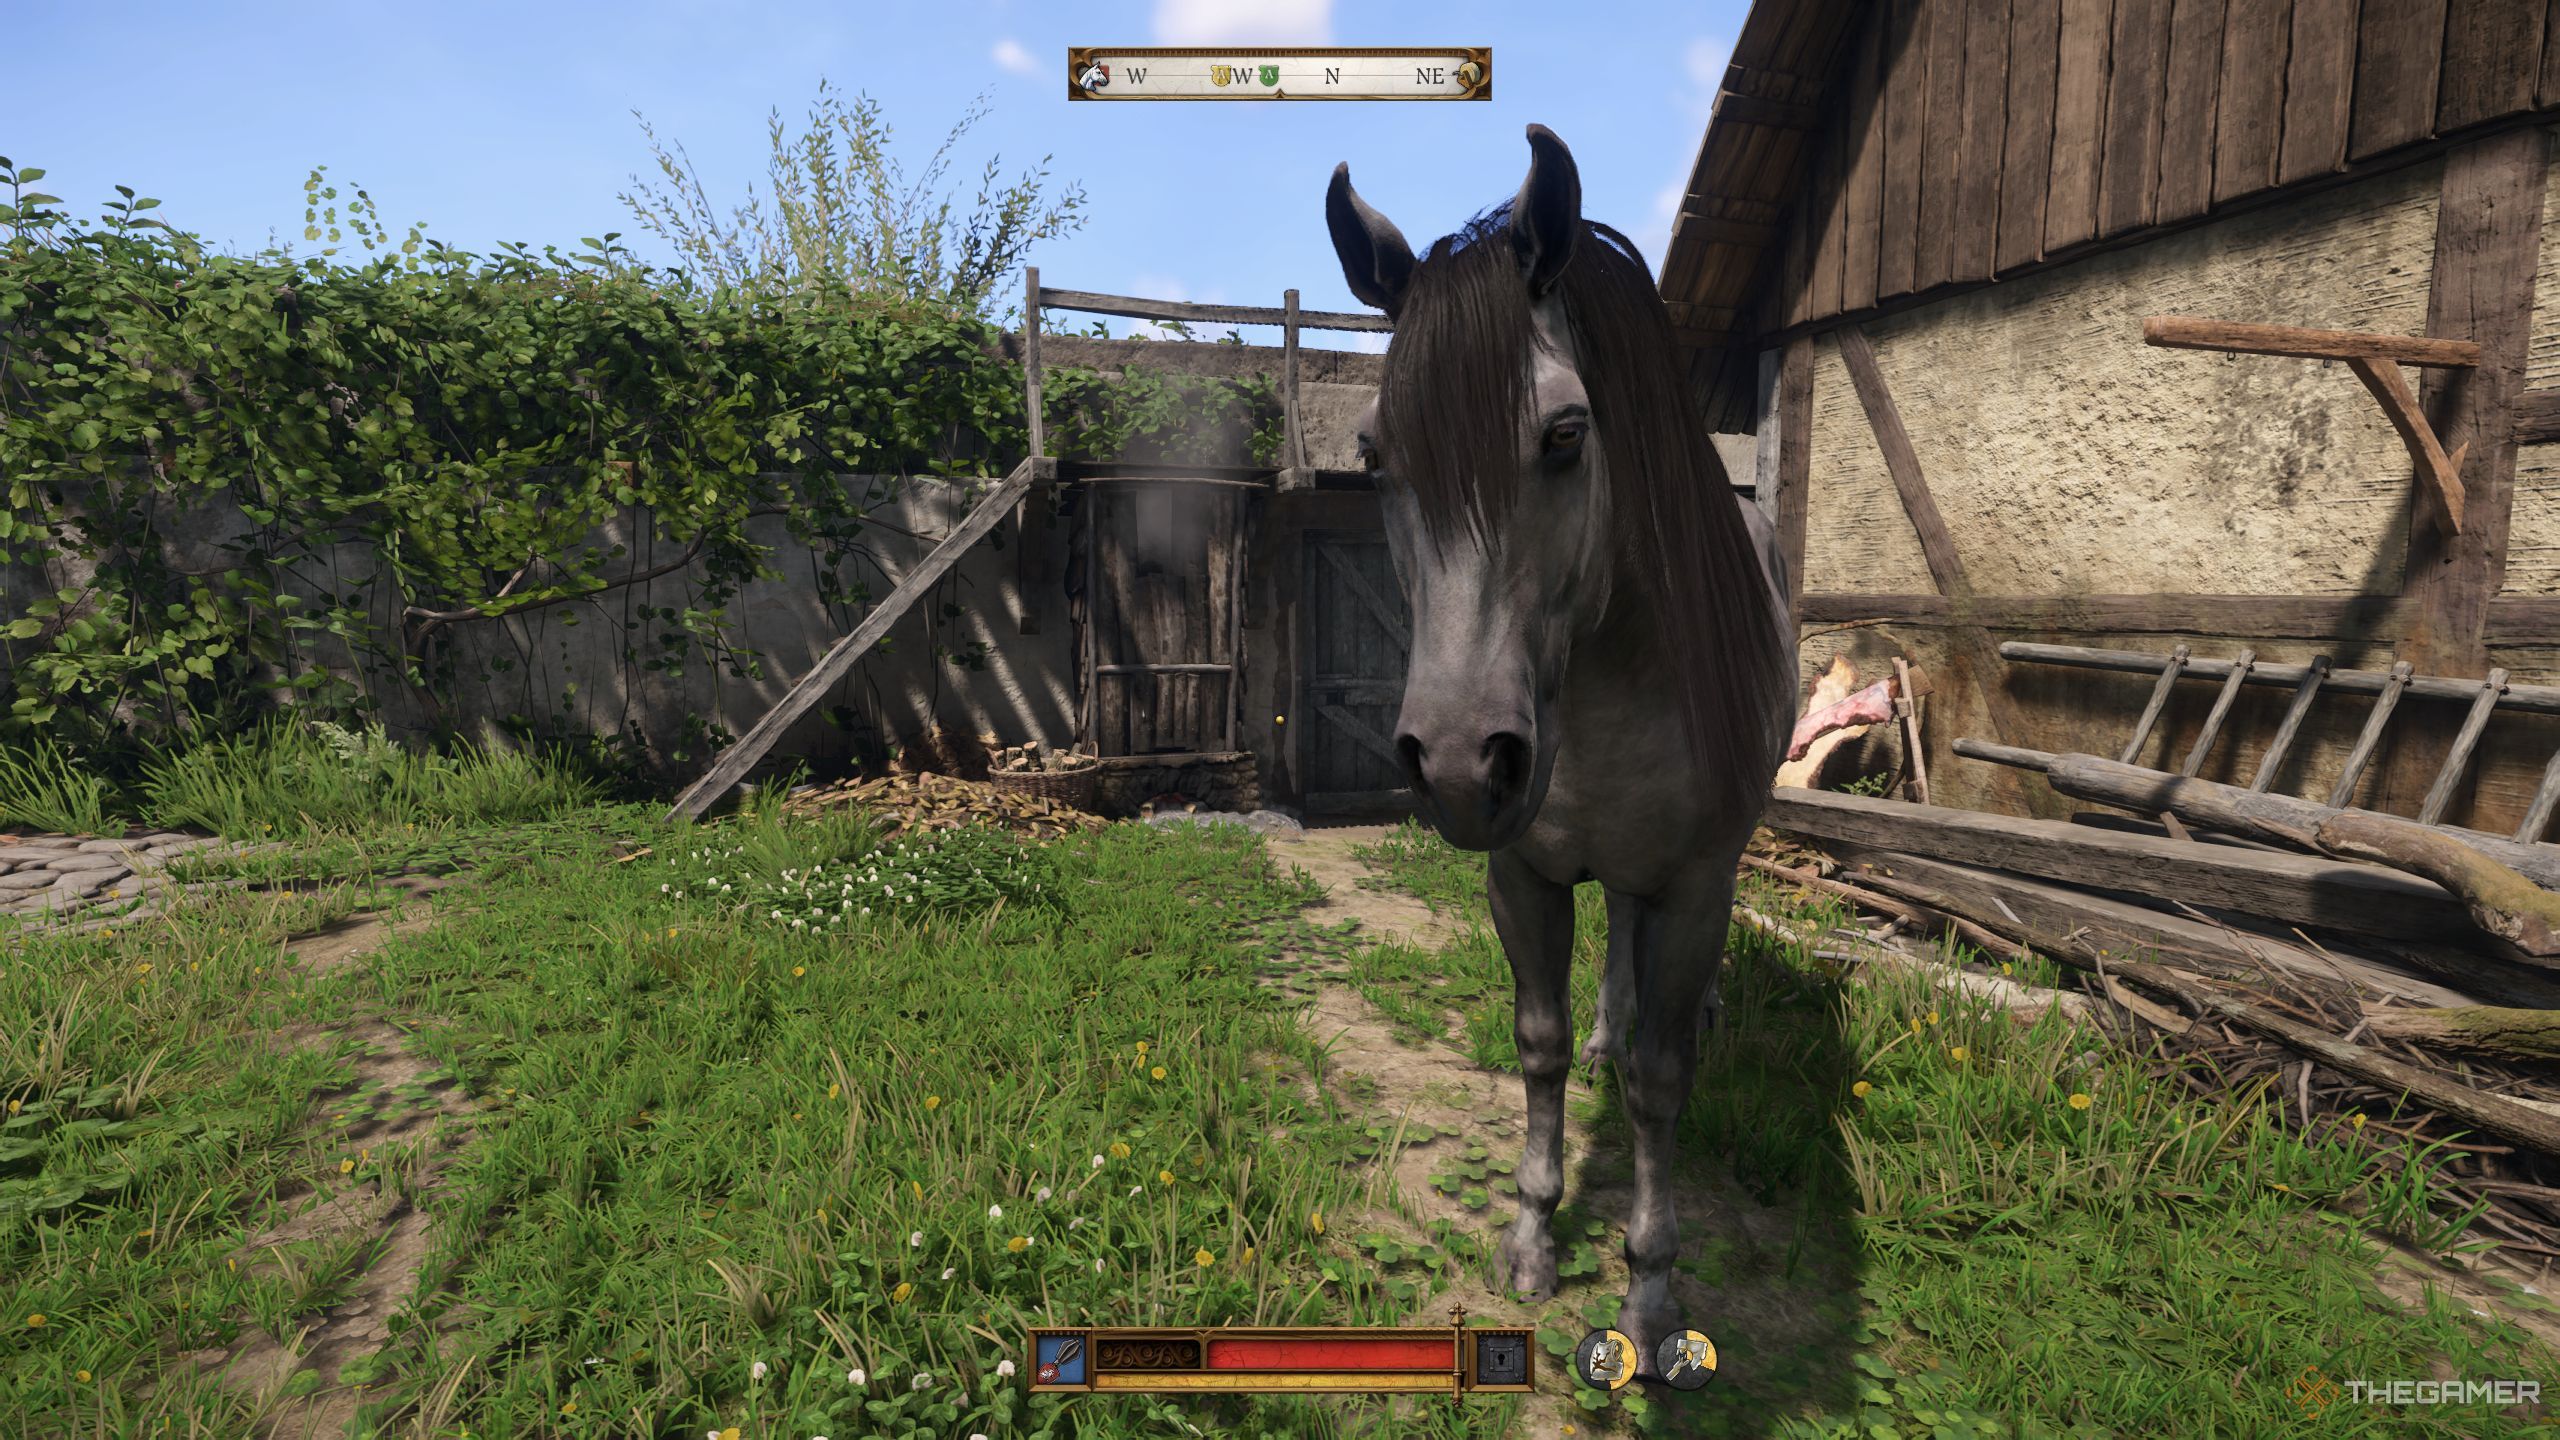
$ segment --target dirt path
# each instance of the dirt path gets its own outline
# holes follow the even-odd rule
[[[369,1365],[391,1339],[390,1319],[412,1298],[427,1257],[432,1220],[421,1204],[461,1145],[474,1109],[455,1080],[409,1050],[397,1018],[375,1015],[344,1029],[298,1026],[276,1038],[280,1045],[347,1052],[355,1073],[352,1082],[314,1096],[330,1129],[311,1146],[311,1172],[277,1196],[288,1217],[249,1240],[238,1259],[245,1267],[330,1289],[338,1298],[281,1339],[253,1325],[228,1349],[201,1351],[188,1357],[263,1404],[266,1440],[340,1440],[368,1397]],[[410,882],[411,903],[355,917],[286,943],[287,955],[308,974],[327,977],[360,964],[375,950],[435,923],[419,902],[440,883]]]
[[[1340,961],[1301,956],[1298,976],[1314,983],[1301,1021],[1318,1044],[1331,1046],[1325,1084],[1390,1128],[1391,1142],[1381,1154],[1377,1203],[1353,1225],[1421,1241],[1431,1221],[1443,1220],[1492,1242],[1515,1213],[1514,1197],[1498,1193],[1480,1210],[1432,1186],[1432,1177],[1477,1144],[1503,1169],[1517,1160],[1523,1141],[1523,1092],[1518,1076],[1477,1065],[1450,1037],[1430,1044],[1413,1044],[1351,984]],[[1579,1335],[1591,1328],[1582,1312],[1597,1300],[1611,1313],[1628,1277],[1621,1253],[1633,1194],[1628,1156],[1594,1137],[1606,1100],[1577,1071],[1568,1084],[1564,1204],[1605,1219],[1606,1234],[1593,1238],[1599,1272],[1565,1281],[1556,1299],[1525,1303],[1496,1288],[1499,1279],[1485,1266],[1403,1318],[1411,1325],[1445,1325],[1449,1305],[1464,1305],[1473,1324],[1553,1326]],[[1387,835],[1386,827],[1331,827],[1270,839],[1275,863],[1301,867],[1327,888],[1327,898],[1301,913],[1320,926],[1356,921],[1365,936],[1439,949],[1460,934],[1460,927],[1408,895],[1361,886],[1376,873],[1352,852]],[[1684,1270],[1672,1282],[1693,1323],[1714,1333],[1746,1326],[1780,1346],[1818,1334],[1816,1309],[1830,1288],[1820,1280],[1784,1284],[1741,1279],[1712,1287]],[[1761,1206],[1734,1186],[1704,1182],[1680,1185],[1675,1199],[1689,1256],[1709,1234],[1744,1252],[1783,1252],[1793,1235],[1794,1213]],[[1539,1393],[1529,1399],[1512,1435],[1546,1437],[1611,1433],[1623,1423],[1579,1410],[1561,1362],[1542,1352],[1537,1357]],[[1657,1404],[1676,1407],[1684,1396],[1656,1387]],[[1656,1423],[1648,1434],[1680,1435],[1677,1424]]]

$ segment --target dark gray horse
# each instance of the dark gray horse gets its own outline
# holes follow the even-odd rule
[[[1527,1139],[1517,1178],[1522,1208],[1502,1248],[1515,1289],[1551,1295],[1558,1270],[1549,1224],[1562,1192],[1561,1123],[1572,1039],[1568,985],[1577,884],[1597,880],[1607,891],[1608,942],[1600,1004],[1584,1058],[1616,1057],[1635,1145],[1635,1198],[1625,1251],[1632,1273],[1619,1324],[1652,1374],[1654,1346],[1682,1320],[1667,1287],[1679,1240],[1670,1191],[1677,1121],[1696,1074],[1701,1028],[1713,1022],[1736,867],[1789,737],[1795,690],[1785,568],[1764,518],[1736,498],[1688,394],[1667,314],[1644,262],[1621,233],[1583,218],[1576,164],[1553,132],[1530,125],[1531,168],[1517,196],[1416,256],[1395,226],[1361,200],[1338,165],[1327,198],[1327,222],[1353,294],[1397,321],[1378,399],[1361,423],[1361,451],[1376,480],[1391,552],[1413,615],[1413,644],[1396,742],[1423,816],[1455,846],[1489,853],[1488,898],[1516,983],[1515,1034],[1526,1087]]]

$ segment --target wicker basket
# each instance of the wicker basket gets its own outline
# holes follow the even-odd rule
[[[990,770],[986,782],[1001,790],[1055,800],[1082,811],[1093,811],[1097,797],[1099,768],[1090,766],[1074,770],[1015,772]]]

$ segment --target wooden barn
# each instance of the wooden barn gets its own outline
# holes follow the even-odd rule
[[[1757,432],[1753,484],[1796,560],[1807,676],[1845,655],[1871,681],[1899,654],[1937,678],[1922,758],[1940,804],[2050,817],[2073,806],[2039,774],[2040,755],[2090,751],[2195,778],[2541,840],[2560,781],[2560,544],[2560,224],[2546,223],[2560,98],[2560,15],[2544,0],[1794,0],[1756,5],[1741,32],[1678,217],[1661,279],[1713,429]],[[1830,780],[1915,770],[1880,740],[1834,764]]]

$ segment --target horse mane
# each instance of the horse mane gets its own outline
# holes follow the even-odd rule
[[[1654,277],[1633,244],[1613,227],[1583,219],[1572,259],[1557,281],[1580,375],[1604,449],[1617,573],[1610,604],[1644,603],[1668,656],[1694,751],[1719,803],[1757,805],[1779,759],[1771,716],[1793,713],[1795,676],[1782,621],[1751,534],[1732,499],[1727,473],[1681,380],[1684,369]],[[1463,525],[1480,543],[1503,527],[1517,484],[1517,435],[1538,338],[1531,306],[1508,235],[1508,201],[1433,244],[1417,265],[1401,311],[1379,398],[1379,437],[1387,466],[1411,490],[1435,546]]]

